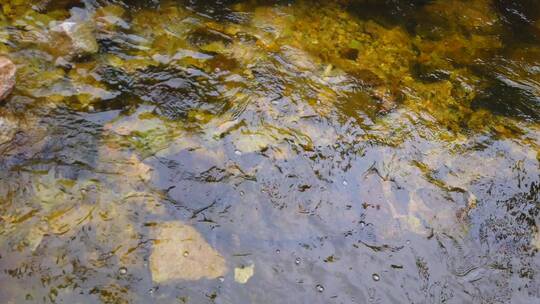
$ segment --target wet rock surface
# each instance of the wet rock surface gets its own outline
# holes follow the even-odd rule
[[[11,60],[6,57],[0,57],[0,102],[6,99],[10,95],[14,88],[16,83],[16,72],[17,70],[15,64]]]
[[[51,40],[52,44],[51,48],[55,50],[58,54],[71,59],[79,58],[92,55],[98,52],[99,48],[94,32],[93,26],[87,21],[82,21],[75,19],[71,20],[67,20],[55,25],[51,29]]]

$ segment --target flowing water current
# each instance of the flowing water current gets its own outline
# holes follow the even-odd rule
[[[16,83],[12,93],[0,103],[0,303],[468,303],[540,303],[540,3],[533,0],[337,0],[333,1],[71,0],[0,0],[0,53],[17,65]]]

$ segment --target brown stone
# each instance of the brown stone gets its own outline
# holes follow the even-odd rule
[[[16,67],[12,61],[5,57],[0,57],[0,101],[1,101],[8,97],[11,93],[15,85],[16,81]]]

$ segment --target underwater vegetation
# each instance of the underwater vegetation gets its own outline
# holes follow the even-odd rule
[[[0,102],[0,303],[448,303],[531,303],[540,298],[540,211],[540,7],[536,1],[462,0],[208,1],[186,0],[43,0],[37,1],[0,0],[0,55],[16,66],[15,81]]]

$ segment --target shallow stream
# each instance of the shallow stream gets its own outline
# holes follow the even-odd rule
[[[15,91],[0,104],[0,303],[539,303],[540,294],[540,5],[537,1],[469,0],[203,1],[53,0],[30,1],[0,0],[0,52],[18,66]]]

